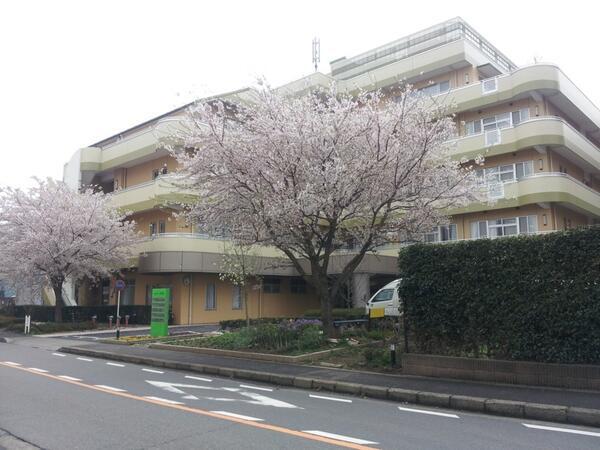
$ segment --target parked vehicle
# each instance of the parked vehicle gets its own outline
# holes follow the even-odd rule
[[[402,279],[398,279],[389,283],[375,293],[368,301],[366,307],[366,314],[372,317],[381,317],[381,311],[383,308],[383,316],[393,316],[397,317],[400,316],[401,300],[398,294],[398,287]],[[372,315],[371,310],[376,310]]]

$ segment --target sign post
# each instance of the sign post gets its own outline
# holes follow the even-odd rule
[[[116,340],[120,339],[120,301],[121,293],[125,288],[125,283],[123,280],[119,279],[115,281],[115,287],[117,291],[117,302],[116,325]]]
[[[153,337],[168,336],[169,305],[170,299],[170,288],[153,288],[152,291],[151,320],[151,336]]]

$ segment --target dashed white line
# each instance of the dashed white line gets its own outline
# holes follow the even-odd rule
[[[193,395],[188,395],[181,397],[185,399],[198,400],[198,397],[197,397]]]
[[[144,398],[161,402],[169,404],[177,405],[181,405],[184,404],[184,403],[171,400],[158,397],[150,396],[145,396]]]
[[[594,432],[582,430],[555,427],[545,426],[530,424],[523,423],[524,426],[528,428],[560,432],[575,434],[585,435],[589,436],[600,437],[600,432]]]
[[[4,365],[5,364],[13,366],[21,366],[21,364],[16,362],[8,361],[4,361]]]
[[[66,380],[73,381],[81,382],[82,380],[78,378],[73,377],[65,375],[59,375],[58,377]]]
[[[316,430],[305,430],[302,432],[338,440],[357,444],[368,445],[377,444],[377,442],[341,435],[322,431]]]
[[[417,409],[402,407],[398,407],[399,410],[403,411],[419,413],[439,416],[453,418],[459,418],[459,416],[455,414],[445,413],[434,411]]]
[[[30,367],[29,370],[30,370],[41,373],[48,373],[48,370],[32,367]]]
[[[255,421],[259,422],[264,420],[263,419],[257,418],[251,416],[247,416],[239,414],[229,412],[225,411],[212,411],[210,412],[222,415],[241,419],[251,421]]]
[[[93,362],[93,360],[88,358],[81,357],[77,357],[76,359],[81,361],[92,362]]]
[[[117,367],[125,367],[125,365],[123,364],[108,362],[107,361],[106,365]]]
[[[52,355],[61,357],[65,357],[67,355],[60,353],[55,352],[53,353],[52,354]]]
[[[348,399],[336,398],[332,397],[322,396],[311,394],[309,394],[309,397],[314,398],[327,400],[341,402],[348,403],[352,403],[352,400]]]
[[[94,385],[97,387],[115,392],[126,392],[126,390],[109,386],[105,385]]]
[[[263,391],[271,392],[274,390],[271,388],[267,388],[250,385],[240,384],[240,387],[243,388],[256,390]]]
[[[210,382],[214,381],[211,379],[201,377],[191,376],[185,376],[185,378],[190,379],[201,381]]]
[[[164,372],[162,371],[150,369],[144,368],[143,368],[140,370],[147,372],[159,374],[164,374]]]

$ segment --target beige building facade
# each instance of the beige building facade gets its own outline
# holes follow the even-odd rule
[[[556,65],[543,63],[518,67],[462,19],[456,18],[351,58],[341,58],[331,62],[331,73],[318,72],[280,87],[282,91],[297,95],[310,89],[336,82],[339,90],[351,93],[359,89],[381,89],[391,95],[407,82],[433,101],[450,105],[455,115],[458,133],[454,149],[454,157],[472,160],[481,154],[486,160],[477,173],[489,192],[490,201],[471,205],[460,210],[449,211],[450,223],[425,233],[424,239],[429,242],[484,238],[548,232],[596,224],[600,218],[600,111]],[[75,188],[88,184],[97,184],[113,194],[114,205],[129,211],[146,240],[140,245],[135,268],[126,272],[127,286],[124,302],[134,304],[148,304],[151,287],[171,287],[175,323],[207,323],[245,317],[238,291],[229,283],[219,279],[218,274],[227,242],[220,237],[204,235],[176,216],[176,202],[184,197],[169,181],[169,175],[177,169],[177,162],[158,146],[159,139],[177,124],[177,119],[185,110],[185,106],[77,151],[65,166],[64,180]],[[272,248],[261,248],[258,255],[264,262],[260,282],[251,283],[248,296],[249,312],[252,317],[298,316],[308,309],[318,307],[314,294],[290,267],[265,262],[279,260],[282,255]],[[374,289],[394,278],[398,247],[383,249],[367,257],[348,287],[348,295],[354,305],[361,305]],[[114,302],[109,280],[102,285],[92,286],[80,285],[73,293],[81,304],[100,304]],[[247,101],[252,91],[243,89],[218,97],[225,100]],[[340,264],[347,255],[338,255]],[[333,263],[332,276],[337,272]]]

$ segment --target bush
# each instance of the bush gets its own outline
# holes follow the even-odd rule
[[[332,311],[333,320],[354,319],[366,318],[365,308],[334,308]],[[306,311],[303,315],[303,317],[308,318],[321,318],[321,309],[312,309]]]
[[[116,316],[116,305],[99,305],[97,306],[66,306],[62,308],[63,322],[79,322],[90,321],[94,315],[97,317],[97,322],[108,322],[108,316]],[[16,318],[24,318],[27,314],[31,315],[32,322],[54,322],[54,306],[28,305],[21,305],[14,308]],[[120,305],[120,314],[122,318],[129,314],[131,324],[149,324],[151,315],[151,305]]]
[[[405,303],[406,320],[417,351],[428,353],[561,363],[600,363],[600,283],[597,278],[600,271],[600,228],[589,228],[543,235],[469,241],[439,245],[423,244],[406,247],[399,253],[400,276],[405,280],[398,290]]]
[[[240,329],[246,327],[246,319],[234,319],[232,320],[223,320],[219,322],[220,328],[224,330],[233,330]],[[284,320],[293,320],[295,319],[281,318],[262,318],[258,319],[250,319],[250,326],[257,326],[263,324],[275,324],[279,323]]]

